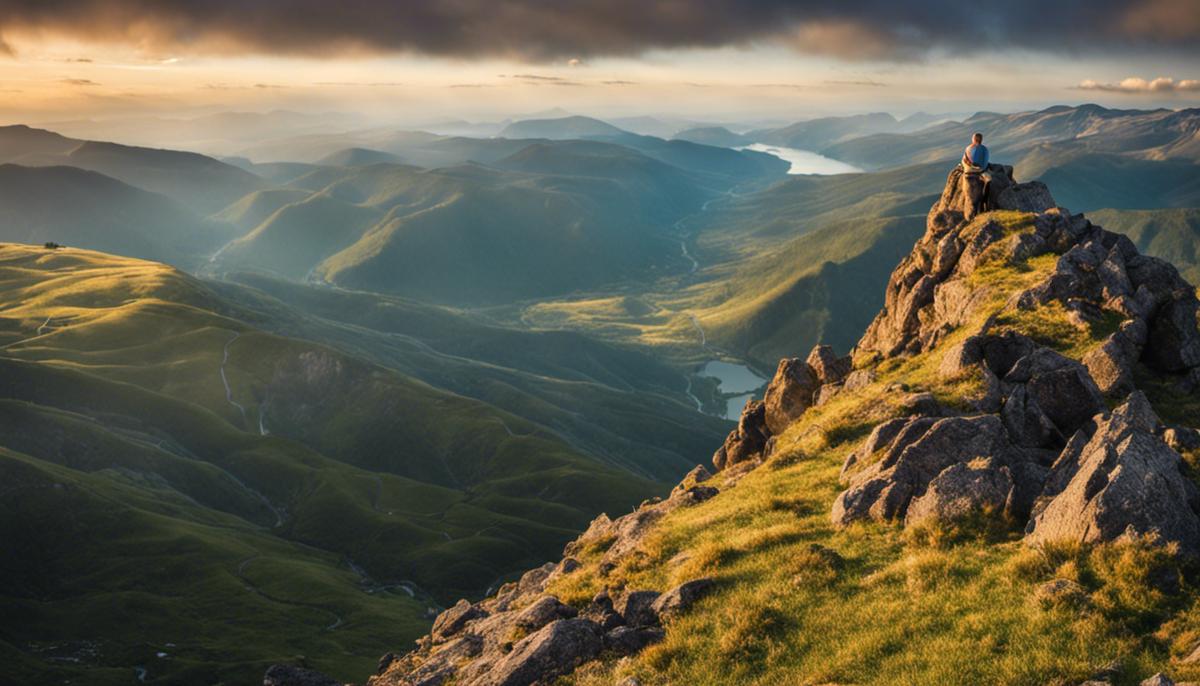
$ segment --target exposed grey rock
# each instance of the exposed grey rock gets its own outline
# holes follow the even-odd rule
[[[701,578],[686,582],[668,591],[657,598],[651,608],[661,621],[667,621],[687,611],[698,600],[709,592],[715,585],[715,580],[711,578]]]
[[[826,345],[817,345],[812,350],[806,360],[807,365],[811,368],[819,380],[821,384],[840,384],[852,370],[852,362],[849,356],[839,358],[834,352],[833,347]]]
[[[1175,686],[1175,682],[1164,674],[1160,672],[1140,682],[1139,686]]]
[[[1001,415],[1002,419],[1011,439],[1016,445],[1028,447],[1057,447],[1066,443],[1062,433],[1054,423],[1041,409],[1036,399],[1030,396],[1025,385],[1016,384],[1002,404]]]
[[[1151,322],[1145,353],[1146,362],[1157,369],[1168,372],[1181,373],[1200,365],[1200,332],[1197,328],[1196,314],[1198,305],[1195,293],[1189,290],[1178,294],[1161,308]]]
[[[520,612],[515,619],[515,625],[528,631],[533,631],[559,619],[566,619],[575,617],[578,613],[575,609],[562,603],[555,596],[543,596]]]
[[[1124,322],[1119,330],[1110,335],[1096,348],[1091,351],[1083,358],[1082,362],[1101,391],[1106,395],[1122,397],[1135,390],[1133,377],[1135,366],[1140,356],[1148,335],[1146,323],[1138,317]]]
[[[905,525],[911,525],[927,521],[951,522],[979,512],[1003,512],[1014,485],[1011,473],[1007,467],[990,458],[977,458],[967,463],[959,462],[946,467],[931,481],[923,494],[913,499],[906,510]]]
[[[606,632],[603,638],[603,649],[621,656],[633,655],[650,645],[662,641],[665,637],[665,631],[658,627],[640,627],[620,626]]]
[[[341,682],[314,670],[294,666],[277,664],[270,667],[266,670],[263,681],[264,686],[341,686]]]
[[[875,370],[865,368],[852,371],[847,375],[842,388],[847,391],[854,391],[866,387],[875,381],[876,375]]]
[[[765,407],[763,401],[750,401],[744,408],[737,428],[728,435],[723,446],[713,455],[713,464],[719,470],[740,463],[760,458],[771,434],[766,424]]]
[[[554,622],[516,643],[508,654],[498,660],[486,671],[470,682],[471,686],[529,686],[534,683],[550,681],[558,676],[569,674],[580,664],[597,656],[602,649],[602,640],[595,624],[585,619],[562,619]]]
[[[878,424],[859,447],[846,458],[838,478],[844,482],[851,470],[855,468],[858,464],[867,462],[872,455],[878,451],[888,447],[892,443],[905,427],[910,425],[914,420],[906,417],[892,419]],[[934,420],[927,420],[919,432],[923,433],[932,424]]]
[[[1105,408],[1102,394],[1083,365],[1051,350],[1043,347],[1019,359],[1003,379],[1007,383],[1024,383],[1027,395],[1054,424],[1063,436],[1068,436],[1091,420],[1094,415]]]
[[[815,395],[822,382],[816,371],[806,362],[798,358],[781,359],[776,372],[765,393],[763,398],[765,424],[770,432],[774,434],[782,433],[790,423],[801,416],[814,402]]]
[[[917,437],[913,437],[923,426],[915,422],[901,431],[880,460],[868,466],[851,478],[850,487],[836,498],[831,515],[834,524],[841,526],[860,519],[890,520],[903,519],[912,499],[924,494],[930,482],[949,466],[981,457],[997,457],[1002,465],[1019,458],[1010,444],[1000,419],[992,414],[974,417],[952,417],[937,420]]]
[[[1057,578],[1040,584],[1035,590],[1034,595],[1035,600],[1044,608],[1049,608],[1062,606],[1083,607],[1089,604],[1089,595],[1086,589],[1076,582],[1068,579]]]
[[[442,642],[458,634],[471,622],[487,615],[486,611],[464,599],[462,599],[455,605],[441,613],[435,620],[431,632],[431,636],[435,643]]]
[[[593,621],[605,632],[625,624],[625,620],[615,609],[613,601],[607,591],[601,591],[594,596],[588,607],[579,615],[583,618]]]
[[[659,596],[659,592],[651,590],[637,590],[628,592],[621,596],[615,607],[616,611],[623,617],[626,624],[633,627],[657,625],[659,621],[658,613],[652,609]]]
[[[1154,535],[1161,543],[1177,542],[1183,551],[1193,555],[1200,552],[1200,492],[1183,473],[1181,457],[1155,434],[1159,421],[1144,396],[1138,391],[1111,414],[1097,418],[1097,428],[1089,438],[1080,433],[1070,441],[1057,461],[1028,526],[1026,540],[1032,544],[1061,540],[1095,543],[1113,541],[1128,535]]]

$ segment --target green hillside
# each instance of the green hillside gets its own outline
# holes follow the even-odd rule
[[[656,483],[588,458],[537,424],[322,345],[268,334],[249,324],[263,315],[222,298],[206,285],[162,265],[78,250],[5,245],[0,254],[3,425],[23,430],[2,432],[7,468],[34,475],[5,492],[21,518],[4,520],[26,531],[18,540],[63,575],[6,569],[4,603],[25,613],[31,631],[1,636],[45,671],[47,658],[29,658],[54,626],[70,626],[77,642],[106,641],[102,658],[83,655],[96,683],[125,682],[164,633],[137,622],[117,631],[98,621],[112,590],[141,589],[148,612],[178,626],[189,654],[170,669],[237,675],[236,682],[261,672],[261,662],[239,662],[235,655],[314,653],[332,670],[361,669],[373,648],[345,656],[328,645],[341,639],[332,617],[360,613],[356,631],[380,633],[380,623],[416,633],[425,605],[480,592],[511,570],[542,562],[599,509],[623,510],[660,488]],[[80,486],[79,512],[46,505],[50,514],[96,525],[150,518],[145,528],[77,530],[90,546],[72,546],[56,519],[39,529],[40,500],[55,491],[38,485],[63,478]],[[247,634],[227,633],[230,652],[204,645],[203,636],[228,622],[253,628],[283,623],[294,627],[253,644]],[[145,564],[136,564],[138,540],[177,539],[179,550],[150,545]],[[163,555],[198,581],[186,586],[150,558]],[[388,603],[366,603],[377,584],[392,585]],[[223,593],[246,594],[247,602],[220,602]],[[263,614],[264,602],[295,621]],[[238,567],[261,592],[248,589],[238,576]],[[421,601],[415,605],[397,584],[405,584]]]
[[[0,168],[0,240],[31,243],[52,242],[167,262],[183,267],[193,267],[235,235],[236,227],[219,220],[206,220],[185,206],[164,196],[142,190],[100,174],[71,167],[26,167],[4,163]]]
[[[75,140],[46,131],[20,126],[0,127],[0,163],[13,163],[28,166],[70,166],[94,171],[146,190],[163,194],[204,214],[218,211],[264,184],[259,177],[242,169],[199,154],[174,150],[135,147],[103,142]]]

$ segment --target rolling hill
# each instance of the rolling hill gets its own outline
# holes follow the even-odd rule
[[[291,189],[311,189],[313,196],[279,206],[290,197],[278,192],[244,200],[223,216],[235,221],[266,215],[260,224],[222,250],[214,262],[215,271],[265,270],[294,279],[314,278],[348,288],[394,294],[445,304],[488,305],[559,294],[653,274],[670,262],[675,250],[669,227],[711,197],[737,183],[766,180],[783,174],[786,165],[773,157],[681,142],[630,136],[625,144],[597,141],[525,141],[519,149],[484,166],[472,165],[431,170],[389,164],[360,167],[320,167],[290,182]]]
[[[236,234],[237,228],[222,221],[205,219],[182,204],[161,195],[136,188],[98,173],[71,167],[27,167],[0,163],[0,240],[33,243],[53,242],[166,262],[186,268],[194,267]]]
[[[559,118],[543,119],[527,119],[511,123],[500,132],[499,137],[513,139],[543,139],[560,140],[579,139],[600,136],[620,135],[623,131],[617,127],[597,119],[581,116],[568,116]]]
[[[61,675],[86,675],[91,683],[126,683],[154,650],[145,643],[150,634],[180,646],[178,662],[152,664],[157,674],[247,676],[262,666],[250,658],[247,634],[229,633],[227,654],[206,649],[203,637],[225,623],[291,622],[267,651],[322,653],[330,669],[365,664],[364,651],[327,650],[345,624],[347,642],[386,623],[418,628],[424,605],[465,592],[479,593],[509,570],[544,559],[599,509],[629,507],[660,486],[586,456],[540,426],[484,403],[443,391],[330,346],[266,333],[252,324],[264,315],[220,296],[205,284],[163,265],[74,249],[51,250],[7,244],[0,251],[2,374],[0,423],[22,431],[1,431],[7,524],[25,532],[11,540],[45,565],[37,579],[6,565],[1,603],[28,619],[16,635],[10,627],[0,639],[20,649],[22,668],[45,670],[54,657],[37,653],[53,625],[80,663],[63,663]],[[120,617],[102,609],[116,588],[137,589],[140,606],[179,629],[164,633],[140,621],[113,630]],[[367,597],[386,588],[393,600],[367,604]],[[55,505],[56,482],[72,506]]]
[[[182,203],[203,214],[216,212],[250,192],[264,185],[262,179],[244,170],[200,154],[170,150],[134,147],[108,143],[70,139],[52,133],[23,126],[0,127],[0,163],[12,163],[28,166],[69,166],[95,171],[143,189],[163,194]]]

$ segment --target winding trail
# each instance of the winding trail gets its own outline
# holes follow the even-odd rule
[[[5,349],[26,343],[37,339],[44,335],[44,331],[48,328],[53,331],[63,327],[51,327],[52,316],[47,316],[46,320],[36,329],[35,335],[0,346],[0,350]]]
[[[248,590],[265,599],[274,603],[324,611],[333,617],[334,621],[322,628],[326,631],[334,631],[344,623],[342,616],[325,606],[316,604],[287,600],[270,595],[256,586],[245,576],[245,570],[248,565],[260,556],[257,553],[240,562],[235,573],[238,578]]]
[[[233,393],[227,377],[226,366],[228,362],[230,351],[230,346],[241,336],[240,332],[234,332],[233,336],[224,344],[223,355],[220,370],[220,377],[224,387],[227,401],[239,410],[244,423],[247,421],[247,415],[245,407],[233,399]]]

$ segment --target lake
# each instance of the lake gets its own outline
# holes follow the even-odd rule
[[[791,163],[788,174],[805,174],[826,175],[863,172],[860,168],[819,154],[811,151],[779,146],[756,143],[739,149],[751,150],[771,154]]]
[[[754,392],[768,381],[745,366],[723,361],[714,360],[707,363],[699,372],[700,376],[717,379],[719,391],[724,394],[738,394],[727,399],[726,411],[724,416],[729,419],[737,420],[747,402],[754,398]]]

